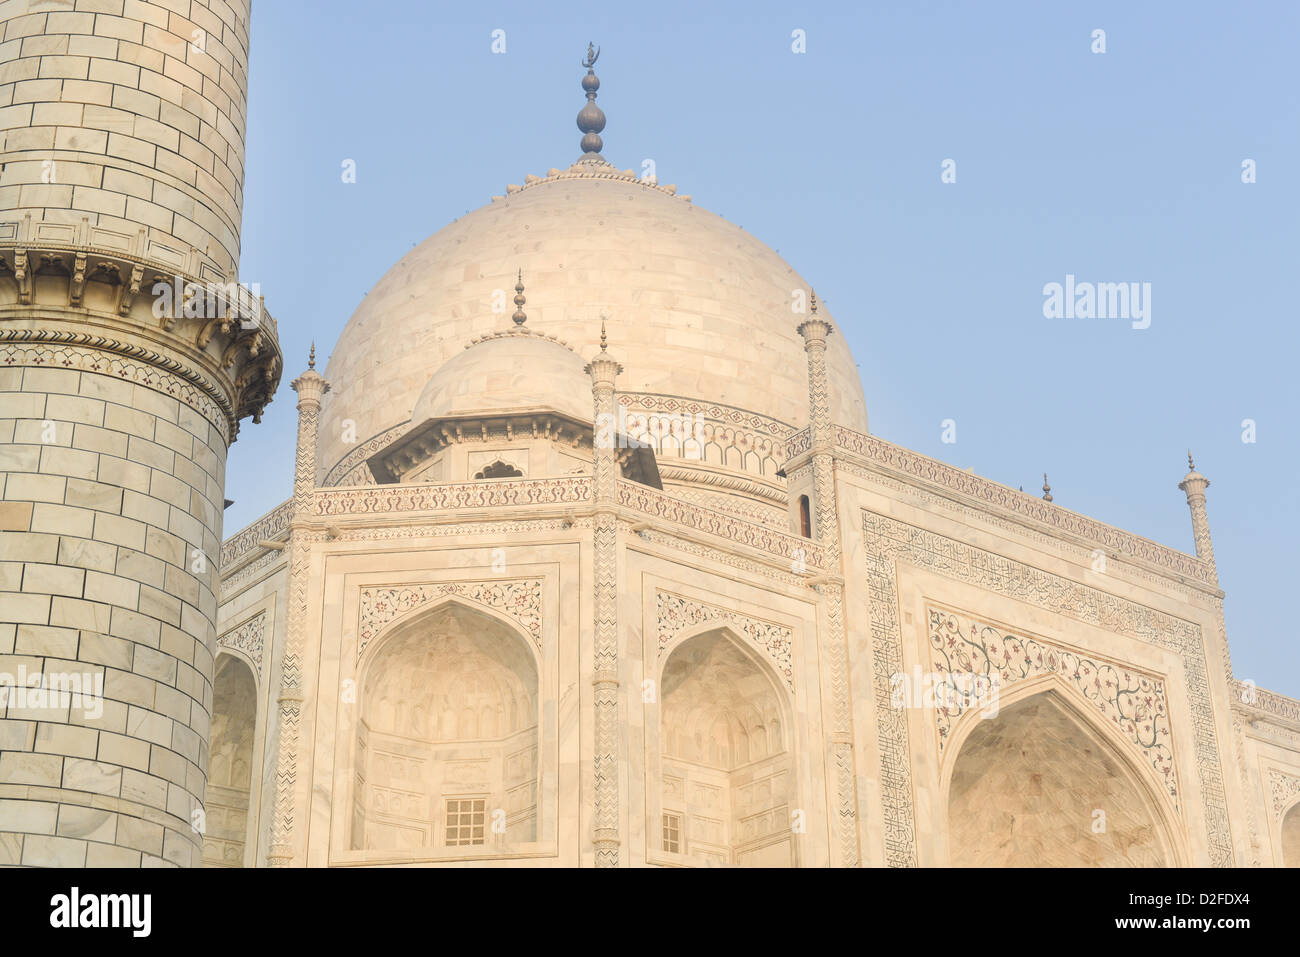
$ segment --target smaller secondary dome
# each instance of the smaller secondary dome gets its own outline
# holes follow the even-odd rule
[[[417,425],[430,419],[550,411],[587,423],[593,422],[591,383],[582,358],[558,339],[519,329],[479,338],[440,366],[432,375],[415,404],[410,421]]]

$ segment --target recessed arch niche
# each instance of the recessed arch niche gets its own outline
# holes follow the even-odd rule
[[[950,865],[966,867],[1157,867],[1178,865],[1166,816],[1154,792],[1125,752],[1067,697],[1051,687],[1007,703],[994,718],[974,716],[953,763],[947,787],[947,830]]]
[[[1280,830],[1282,850],[1282,863],[1284,867],[1293,868],[1300,868],[1300,802],[1296,802],[1283,816]]]
[[[527,640],[513,627],[488,613],[450,600],[400,623],[379,638],[363,666],[360,686],[350,846],[354,849],[473,856],[481,850],[537,840],[539,693],[537,661]]]
[[[206,867],[244,867],[248,833],[257,693],[253,671],[243,659],[227,652],[217,655],[214,671],[209,770],[206,787],[203,862]]]
[[[673,647],[664,664],[660,684],[660,816],[650,836],[662,856],[670,862],[703,866],[792,866],[795,862],[790,809],[794,785],[789,702],[772,669],[727,628],[715,628],[685,639]]]

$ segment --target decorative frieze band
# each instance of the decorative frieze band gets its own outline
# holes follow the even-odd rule
[[[287,500],[267,514],[229,538],[223,543],[221,553],[221,563],[223,571],[256,547],[260,541],[275,540],[286,536],[293,511],[292,500]]]
[[[971,674],[993,679],[999,689],[1026,678],[1047,674],[1055,674],[1136,746],[1178,809],[1180,805],[1178,781],[1174,760],[1165,684],[1160,677],[1039,639],[1010,634],[995,626],[945,610],[926,607],[933,672],[947,676]],[[952,692],[935,703],[936,727],[940,752],[944,751],[955,723],[972,700],[949,678]]]
[[[514,621],[529,637],[540,652],[542,645],[542,578],[466,582],[460,581],[397,586],[379,586],[363,588],[360,597],[357,656],[359,660],[370,641],[392,621],[415,609],[449,595],[454,595],[501,612]]]
[[[361,443],[350,451],[329,469],[321,484],[328,487],[350,484],[346,480],[357,467],[361,465],[372,456],[396,439],[410,430],[412,424],[409,420],[384,430]],[[373,476],[370,481],[356,484],[373,484]]]
[[[580,477],[408,486],[375,486],[362,489],[320,489],[315,492],[315,512],[320,516],[506,507],[536,505],[575,505],[591,502],[591,478]]]
[[[235,429],[234,410],[218,387],[172,358],[134,344],[98,336],[50,330],[3,328],[0,332],[0,366],[46,367],[96,373],[147,387],[169,396],[195,410],[217,429],[228,445]]]
[[[730,624],[769,659],[790,690],[794,691],[792,659],[793,632],[790,628],[744,615],[731,610],[662,591],[656,591],[656,600],[658,640],[658,657],[662,657],[669,644],[685,630],[704,623]]]
[[[260,683],[262,675],[262,664],[264,648],[266,613],[262,612],[233,629],[220,636],[217,641],[218,647],[234,649],[243,653],[255,664],[257,677]]]
[[[1300,701],[1259,687],[1249,681],[1233,680],[1233,690],[1237,701],[1266,714],[1300,726]]]
[[[716,511],[687,503],[664,493],[636,483],[620,481],[617,488],[618,504],[651,516],[724,538],[733,542],[773,554],[789,560],[794,568],[824,567],[825,550],[810,540],[761,525],[741,520]]]
[[[778,420],[739,408],[717,403],[708,403],[672,395],[649,393],[621,392],[617,394],[617,402],[625,408],[672,414],[684,414],[703,417],[707,422],[750,430],[778,438],[786,438],[794,431],[792,426]]]
[[[1103,546],[1116,554],[1131,556],[1210,585],[1216,584],[1212,565],[1194,556],[1129,533],[1060,507],[1041,499],[884,441],[875,436],[836,426],[833,430],[837,447],[895,471],[971,497],[985,503],[1079,536]]]

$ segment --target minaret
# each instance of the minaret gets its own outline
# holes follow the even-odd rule
[[[298,789],[299,735],[303,697],[302,673],[308,626],[306,610],[313,531],[310,525],[316,480],[318,422],[322,397],[329,389],[329,384],[315,369],[315,346],[313,342],[309,356],[308,368],[290,384],[298,395],[298,425],[293,493],[293,508],[287,545],[288,559],[288,619],[284,651],[280,665],[273,804],[268,865],[274,867],[288,866],[293,862],[296,840],[301,834],[294,831],[300,806]]]
[[[595,650],[592,678],[594,702],[594,776],[593,841],[596,867],[618,867],[620,854],[619,820],[618,701],[618,638],[617,605],[618,592],[616,499],[618,472],[617,453],[618,431],[614,385],[622,366],[608,354],[605,324],[603,318],[599,352],[585,368],[592,379],[594,410],[593,468],[595,611]]]
[[[837,847],[832,859],[840,866],[853,867],[859,863],[856,811],[856,789],[853,771],[852,719],[848,683],[848,665],[844,611],[844,583],[836,491],[833,426],[830,410],[830,391],[826,359],[827,337],[832,333],[831,323],[819,314],[814,291],[810,295],[810,315],[796,328],[804,340],[808,368],[810,455],[813,479],[813,524],[816,540],[824,551],[826,574],[820,586],[826,611],[826,623],[819,640],[831,677],[832,723],[827,747],[835,776],[837,800],[833,821]]]
[[[0,416],[12,425],[0,435],[0,666],[72,692],[35,703],[10,698],[0,748],[0,865],[75,866],[192,865],[201,862],[226,457],[242,418],[258,418],[279,382],[281,362],[275,327],[255,289],[237,283],[242,202],[249,0],[189,0],[181,17],[174,2],[98,3],[91,12],[71,12],[72,4],[8,4],[0,19],[6,42],[5,72],[29,90],[6,110],[8,128],[0,158]]]
[[[1179,488],[1185,492],[1192,520],[1196,556],[1208,562],[1215,568],[1216,579],[1217,572],[1206,508],[1205,489],[1209,487],[1210,481],[1196,470],[1192,456],[1189,450],[1188,455],[1188,473],[1179,484]]]

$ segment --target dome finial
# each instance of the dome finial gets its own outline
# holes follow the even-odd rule
[[[1187,453],[1189,472],[1194,472],[1195,468],[1193,459],[1192,454],[1189,449]]]
[[[587,54],[581,63],[588,71],[581,82],[588,101],[577,116],[577,126],[584,134],[581,140],[584,157],[599,155],[603,147],[603,142],[599,134],[605,127],[606,117],[595,101],[600,82],[594,73],[593,67],[601,52],[589,42]]]
[[[810,296],[811,314],[815,316],[817,313],[817,298],[814,290],[810,290]]]
[[[315,343],[312,341],[309,354],[309,369],[315,370]]]
[[[600,343],[600,349],[602,353],[606,352],[607,348],[606,321],[605,317],[602,313],[601,319],[602,319]]]
[[[514,323],[518,326],[522,326],[526,321],[527,317],[523,309],[526,299],[524,295],[524,286],[522,282],[522,271],[520,267],[517,277],[517,283],[515,287],[516,295],[514,298],[514,302],[517,308],[512,317]]]
[[[1052,502],[1053,498],[1051,494],[1051,488],[1048,482],[1048,478],[1046,473],[1044,473],[1044,480],[1043,491],[1044,493],[1042,497],[1046,502]]]

